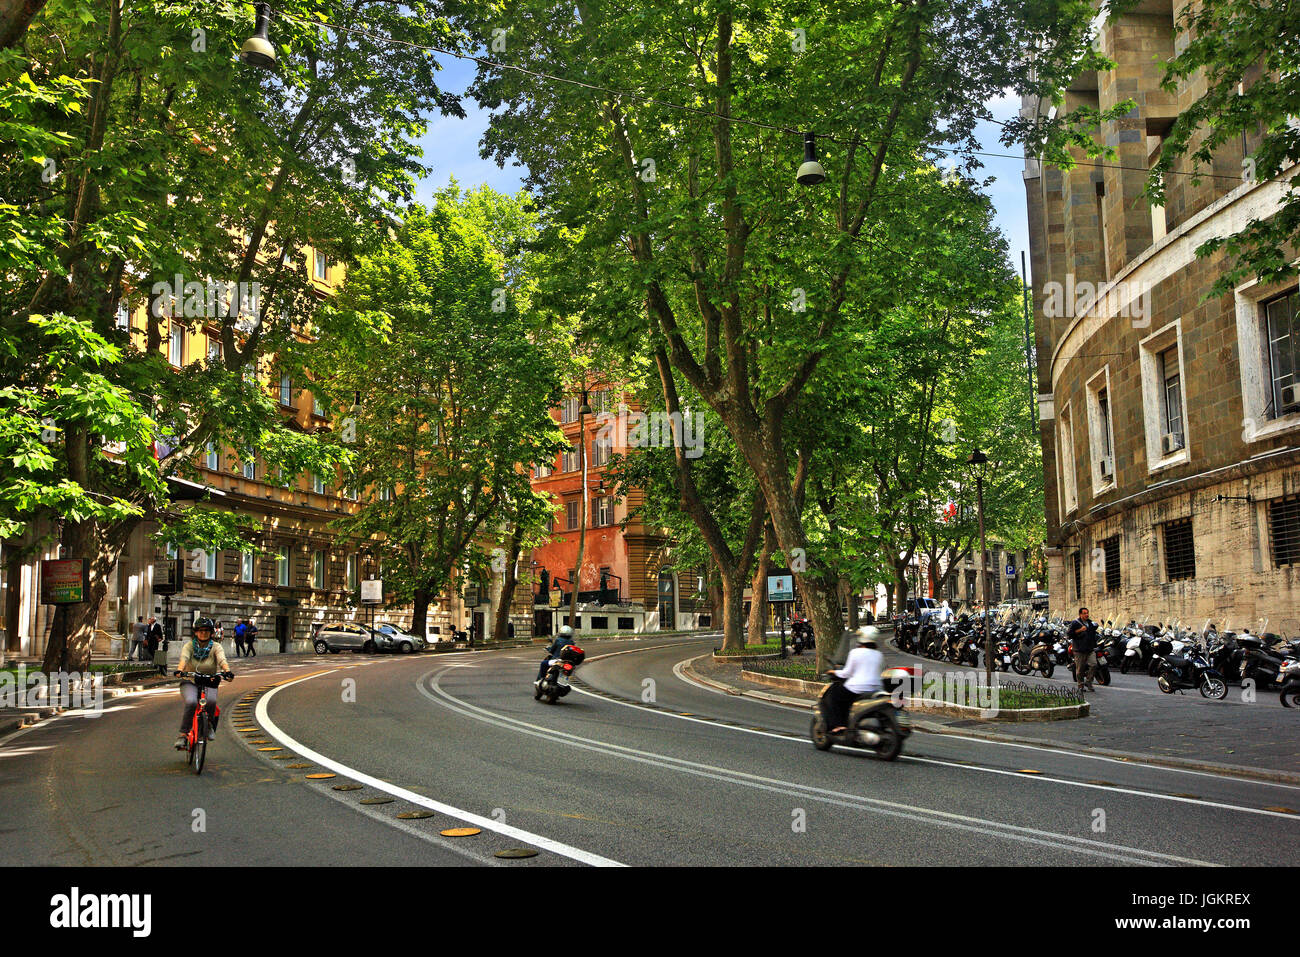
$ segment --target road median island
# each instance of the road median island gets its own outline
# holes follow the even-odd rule
[[[1249,754],[1243,741],[1232,741],[1234,762],[1214,761],[1194,752],[1183,754],[1155,751],[1150,744],[1160,740],[1140,724],[1135,726],[1118,714],[1092,714],[1087,721],[1045,721],[1040,718],[996,721],[979,715],[980,708],[961,713],[910,706],[917,731],[1089,755],[1102,758],[1289,784],[1300,784],[1300,773],[1286,764],[1285,756],[1266,740]],[[710,653],[679,662],[676,669],[685,680],[727,695],[743,696],[796,709],[808,708],[824,687],[824,683],[793,676],[756,673],[740,663],[714,659]],[[1093,743],[1094,739],[1106,742],[1105,747]],[[1004,693],[1020,690],[1009,685]],[[1238,763],[1245,757],[1254,763]],[[809,658],[807,668],[815,667]]]

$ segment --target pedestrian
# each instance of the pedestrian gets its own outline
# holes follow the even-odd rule
[[[1069,625],[1067,632],[1073,647],[1076,680],[1080,692],[1087,691],[1091,692],[1095,690],[1093,682],[1098,662],[1095,654],[1097,626],[1090,618],[1088,609],[1084,607],[1079,610],[1079,617]]]
[[[234,629],[234,653],[235,657],[242,657],[244,647],[247,628],[245,620],[240,620],[236,625]]]
[[[133,627],[131,644],[125,660],[135,660],[144,661],[147,644],[147,635],[149,628],[141,614]]]
[[[158,668],[161,674],[166,674],[166,652],[163,629],[154,616],[150,616],[148,621],[147,642],[147,650],[150,657]]]
[[[254,658],[257,654],[255,643],[258,630],[256,626],[251,619],[245,619],[246,626],[245,635],[245,642],[246,656]]]

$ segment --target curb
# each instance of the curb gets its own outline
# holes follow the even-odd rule
[[[1179,770],[1188,770],[1233,777],[1278,783],[1300,785],[1300,774],[1289,772],[1172,758],[1156,755],[1099,748],[1079,748],[1016,735],[955,729],[914,716],[914,730],[934,734],[978,739],[999,743],[1024,745],[1065,753],[1101,757]],[[699,685],[734,696],[744,696],[802,710],[811,706],[809,701],[742,689],[699,675],[691,665],[704,655],[680,663],[681,672]]]

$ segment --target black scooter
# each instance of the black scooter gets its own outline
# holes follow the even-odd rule
[[[871,751],[881,760],[893,761],[901,754],[904,740],[911,732],[911,721],[904,708],[896,708],[888,691],[882,691],[854,702],[850,707],[848,721],[844,731],[832,734],[830,730],[830,696],[833,688],[843,683],[843,679],[830,672],[830,682],[814,706],[810,732],[811,741],[818,750],[827,751],[836,745]]]
[[[1193,645],[1181,652],[1161,659],[1157,669],[1157,685],[1162,692],[1169,694],[1186,689],[1197,688],[1202,696],[1214,700],[1221,700],[1226,697],[1228,688],[1226,680],[1212,667],[1199,647]]]
[[[803,651],[815,648],[813,630],[810,622],[802,618],[794,618],[791,624],[792,652],[797,655],[802,654]]]
[[[1280,701],[1284,707],[1300,709],[1300,662],[1287,665],[1281,677]]]

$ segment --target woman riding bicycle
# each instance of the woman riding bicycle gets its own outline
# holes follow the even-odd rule
[[[214,624],[211,619],[204,617],[197,620],[193,627],[193,639],[183,645],[175,675],[193,672],[203,675],[221,675],[228,680],[232,677],[224,651],[219,643],[214,641]],[[187,745],[187,735],[193,721],[199,698],[199,689],[192,679],[184,679],[179,687],[184,703],[183,716],[179,735],[175,743],[176,750],[183,750]],[[205,709],[211,721],[212,733],[216,730],[217,687],[211,685],[207,689]]]

